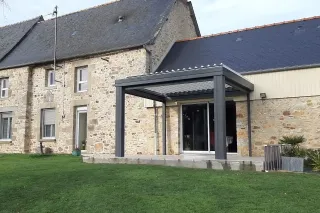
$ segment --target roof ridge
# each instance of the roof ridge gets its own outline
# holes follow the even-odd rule
[[[83,9],[76,11],[66,14],[59,16],[58,17],[58,18],[67,16],[82,12],[97,8],[113,4],[119,2],[124,1],[122,0],[114,0],[103,4],[101,4],[94,6]],[[46,21],[52,20],[56,18],[49,18],[51,19],[47,19]]]
[[[287,21],[273,23],[271,24],[261,25],[253,27],[246,28],[229,31],[217,33],[209,35],[198,37],[191,38],[189,39],[179,40],[176,42],[180,42],[196,40],[200,39],[213,37],[217,36],[230,34],[247,31],[258,29],[261,29],[274,26],[278,26],[280,25],[294,23],[302,21],[306,21],[320,18],[320,16],[315,16],[311,17],[303,18],[299,19],[295,19]]]
[[[0,26],[0,30],[1,29],[8,27],[12,27],[11,26],[23,23],[38,19],[39,20],[40,20],[42,16],[40,15],[41,16],[37,16],[37,17],[26,20],[25,20],[11,24],[2,26]]]

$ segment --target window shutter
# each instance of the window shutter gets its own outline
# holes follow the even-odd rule
[[[44,125],[50,125],[55,124],[55,110],[44,110]]]

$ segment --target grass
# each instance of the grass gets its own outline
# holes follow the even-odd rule
[[[320,212],[320,176],[307,174],[232,172],[228,172],[208,170],[198,170],[178,168],[125,165],[98,165],[82,164],[80,158],[68,156],[56,156],[44,157],[21,155],[0,155],[0,212],[85,212],[114,212],[118,213],[125,212],[202,212],[278,212]]]

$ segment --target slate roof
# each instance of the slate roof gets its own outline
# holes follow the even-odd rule
[[[39,21],[43,20],[42,17],[38,17],[31,20],[29,20],[15,24],[2,27],[0,27],[0,61],[21,41],[26,35],[35,25]]]
[[[234,70],[240,73],[278,69],[301,66],[320,65],[320,16],[304,19],[296,20],[247,29],[213,35],[212,36],[202,37],[184,41],[176,42],[160,66],[158,71],[165,70],[173,70],[205,65],[219,64],[221,63],[225,64]]]
[[[154,40],[170,12],[176,0],[123,0],[106,4],[93,8],[62,16],[58,18],[58,36],[57,59],[66,59],[89,55],[102,53],[141,46]],[[54,32],[54,19],[38,23],[31,32],[10,55],[3,60],[0,64],[0,69],[11,67],[22,66],[39,63],[49,62],[53,61]],[[123,22],[118,22],[120,16],[124,16]]]

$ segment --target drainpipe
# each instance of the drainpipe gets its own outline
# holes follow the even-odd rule
[[[154,142],[154,146],[155,150],[154,151],[154,155],[158,155],[158,145],[159,141],[158,134],[158,112],[156,104],[156,101],[153,101],[154,113],[154,140],[155,140]]]

